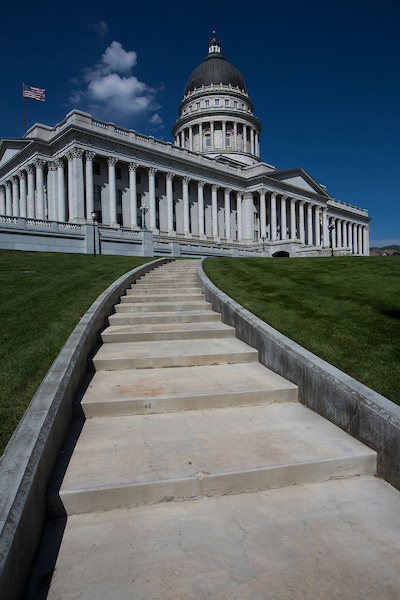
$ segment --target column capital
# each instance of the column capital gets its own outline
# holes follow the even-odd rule
[[[219,186],[215,184],[213,185],[212,186],[212,190],[213,192],[218,190],[219,188]]]
[[[197,185],[199,189],[200,188],[204,188],[206,182],[204,181],[198,181]]]
[[[94,157],[97,154],[93,151],[85,151],[85,155],[86,161],[92,161]]]
[[[83,149],[78,147],[75,147],[70,150],[71,157],[74,158],[82,158],[84,151]]]
[[[118,161],[119,160],[115,157],[108,157],[107,160],[109,166],[115,167],[115,166]]]
[[[20,180],[26,180],[27,176],[26,177],[26,172],[24,171],[20,171],[19,173],[18,171],[18,176]]]
[[[158,171],[158,170],[159,169],[152,167],[148,169],[148,172],[150,176],[155,176]]]
[[[232,188],[225,188],[225,194],[230,195],[231,191],[232,193]]]
[[[11,190],[11,181],[7,180],[9,181],[4,182],[6,183],[4,184],[6,189]]]
[[[188,184],[190,183],[191,179],[191,178],[186,176],[184,177],[183,178],[183,183]]]
[[[19,182],[19,177],[16,175],[15,175],[11,177],[11,180],[13,184],[18,184]]]
[[[327,215],[328,211],[328,207],[322,207],[322,210],[325,215]]]
[[[44,167],[46,163],[47,162],[40,158],[38,158],[34,160],[34,164],[36,168],[42,168]]]
[[[172,181],[175,176],[175,173],[171,172],[167,172],[166,177],[166,178],[168,181]]]
[[[64,163],[63,163],[62,159],[59,158],[54,161],[54,165],[55,164],[57,168],[64,167]]]
[[[274,191],[272,192],[271,193],[271,198],[272,198],[276,199],[278,195],[278,192]]]
[[[281,196],[281,201],[286,201],[289,197],[288,195],[284,194]]]
[[[57,170],[57,166],[55,161],[49,161],[48,163],[48,167],[49,171],[53,171]]]
[[[261,187],[260,189],[259,187],[258,193],[261,195],[265,196],[267,192],[267,189],[265,187]]]
[[[301,200],[300,199],[299,204],[302,208],[305,204],[306,203],[305,200]]]
[[[33,165],[28,165],[26,168],[26,172],[29,174],[33,174],[35,170]]]
[[[131,171],[136,172],[137,169],[139,165],[137,164],[139,163],[134,162],[130,162],[128,166],[130,172]]]

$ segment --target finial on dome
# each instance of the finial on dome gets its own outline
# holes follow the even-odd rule
[[[214,53],[221,53],[221,45],[219,40],[217,39],[215,30],[214,32],[213,30],[212,35],[208,45],[209,49],[209,54]]]

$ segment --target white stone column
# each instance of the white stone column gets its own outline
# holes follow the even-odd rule
[[[299,236],[302,243],[305,243],[305,232],[304,211],[304,206],[305,202],[303,200],[299,202]]]
[[[256,153],[257,157],[260,157],[260,147],[259,134],[257,131],[256,136]]]
[[[84,207],[84,190],[83,167],[83,149],[79,148],[73,148],[68,154],[68,188],[69,192],[68,196],[69,200],[69,221],[79,223],[85,223],[86,221]]]
[[[369,226],[365,226],[363,227],[364,245],[364,249],[363,254],[367,256],[369,256],[370,252],[369,245]]]
[[[357,228],[358,230],[358,254],[362,255],[363,253],[363,241],[362,230],[362,226],[360,225],[359,224]]]
[[[203,151],[203,131],[202,124],[200,121],[199,126],[199,152],[202,153]]]
[[[237,221],[238,241],[242,241],[243,237],[243,232],[242,211],[242,194],[239,192],[237,192]]]
[[[57,194],[56,185],[56,172],[57,168],[55,163],[56,162],[52,161],[48,163],[48,184],[47,188],[48,208],[48,219],[51,221],[57,221],[56,212],[56,192]]]
[[[283,195],[281,198],[281,239],[286,241],[287,237],[287,223],[286,208],[286,204],[287,196]]]
[[[277,194],[278,193],[274,192],[271,195],[270,203],[271,211],[270,220],[271,218],[271,241],[276,241],[277,237],[277,225],[276,204],[276,200]]]
[[[297,238],[296,233],[296,202],[294,198],[290,198],[290,236],[293,241]]]
[[[222,121],[222,149],[225,149],[226,151],[226,121]]]
[[[149,188],[149,229],[153,231],[156,230],[156,206],[155,183],[155,176],[157,172],[157,168],[151,168],[148,170]]]
[[[36,215],[35,215],[37,219],[43,220],[45,213],[44,190],[44,177],[43,168],[45,164],[45,161],[41,159],[36,159],[34,162],[36,169]]]
[[[321,245],[321,241],[320,222],[320,210],[319,206],[315,206],[315,220],[314,224],[315,238],[315,246],[318,246],[317,247]]]
[[[6,195],[6,215],[8,216],[12,216],[13,212],[12,205],[12,186],[11,181],[6,181],[5,185]]]
[[[185,237],[190,237],[190,224],[189,201],[189,185],[191,178],[185,176],[182,180],[182,185],[183,207],[183,233]]]
[[[313,245],[313,234],[312,213],[312,204],[308,202],[307,207],[307,244],[309,245]]]
[[[92,217],[91,215],[94,210],[94,197],[93,174],[93,159],[96,153],[92,151],[85,151],[85,167],[86,189],[86,221],[92,223]]]
[[[134,162],[130,162],[128,167],[129,169],[129,188],[130,210],[130,227],[133,229],[137,229],[139,228],[137,216],[137,192],[136,175],[138,164]]]
[[[218,208],[217,191],[219,187],[220,186],[214,185],[212,187],[212,231],[214,239],[218,239]]]
[[[261,238],[266,238],[266,191],[263,187],[259,190],[260,198],[260,228]]]
[[[343,248],[347,248],[348,243],[347,238],[347,228],[348,224],[347,221],[343,221],[343,236],[342,240]]]
[[[348,246],[351,254],[353,251],[353,244],[352,225],[349,221],[347,225],[348,231]]]
[[[19,211],[19,179],[17,176],[13,176],[12,179],[12,205],[13,203],[12,212],[13,216],[17,217],[20,216]]]
[[[26,168],[27,174],[27,217],[31,219],[35,219],[35,171],[34,166],[30,165]]]
[[[224,208],[225,216],[225,237],[227,241],[232,241],[231,236],[231,225],[230,221],[231,215],[230,198],[230,194],[232,190],[230,188],[226,188],[224,194]]]
[[[250,150],[251,154],[255,154],[255,146],[254,133],[254,129],[252,128],[250,128]]]
[[[193,126],[190,126],[189,129],[189,147],[190,151],[193,151]]]
[[[198,186],[198,232],[201,240],[205,238],[205,229],[204,222],[205,224],[204,203],[204,189],[205,181],[198,181],[197,188]]]
[[[169,235],[173,237],[175,236],[175,233],[173,223],[173,188],[172,181],[174,177],[174,172],[168,172],[166,176],[166,184],[167,206],[167,230]]]
[[[212,121],[210,121],[210,134],[211,150],[213,150],[215,149],[214,136],[214,122]]]
[[[246,154],[247,152],[247,126],[245,125],[243,125],[243,149]]]
[[[71,152],[67,152],[69,153],[66,155],[68,163],[68,171],[67,175],[68,187],[68,216],[70,222],[71,220],[71,214],[73,214],[73,157]]]
[[[27,216],[27,177],[25,171],[21,171],[18,175],[19,176],[20,196],[20,216],[26,218]]]
[[[237,133],[237,123],[235,120],[233,124],[234,146],[234,151],[237,151],[238,147],[237,138],[238,134]]]
[[[5,189],[4,185],[0,185],[0,215],[4,216],[5,214],[6,216],[6,204],[5,193]]]
[[[354,254],[358,254],[358,242],[357,229],[357,225],[355,224],[353,224],[353,248]]]
[[[329,240],[328,219],[328,211],[327,207],[324,207],[323,210],[323,226],[322,224],[323,247],[329,247]]]
[[[117,219],[117,210],[116,187],[116,183],[115,166],[117,162],[117,157],[108,157],[107,161],[108,163],[108,173],[109,195],[109,223],[110,227],[117,228],[119,227]]]
[[[338,248],[342,248],[343,247],[342,240],[342,220],[338,219],[337,222],[337,246]]]
[[[331,225],[333,225],[333,227],[331,231],[332,241],[332,248],[335,249],[336,247],[336,220],[337,219],[333,218],[331,220]]]
[[[57,159],[55,163],[57,168],[57,214],[56,219],[61,222],[66,222],[67,220],[66,208],[65,187],[64,162],[60,159]]]
[[[250,242],[254,242],[254,201],[252,193],[246,192],[243,197],[242,211],[243,227],[243,237],[244,241]]]

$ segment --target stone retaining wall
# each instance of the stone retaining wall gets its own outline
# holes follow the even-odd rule
[[[237,337],[258,350],[260,362],[299,387],[299,400],[313,410],[329,420],[374,450],[378,453],[378,475],[400,490],[400,407],[381,395],[367,387],[289,339],[244,308],[214,286],[205,274],[202,267],[204,258],[198,266],[198,278],[203,292],[215,311],[220,312],[223,322],[235,327]]]

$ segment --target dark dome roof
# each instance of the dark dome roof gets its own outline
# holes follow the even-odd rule
[[[239,71],[230,63],[226,61],[224,55],[217,52],[215,52],[207,55],[202,63],[192,72],[186,84],[184,92],[184,96],[191,92],[196,88],[201,88],[203,85],[208,86],[212,84],[217,85],[221,84],[226,85],[231,84],[233,88],[238,88],[247,92],[244,80]]]

